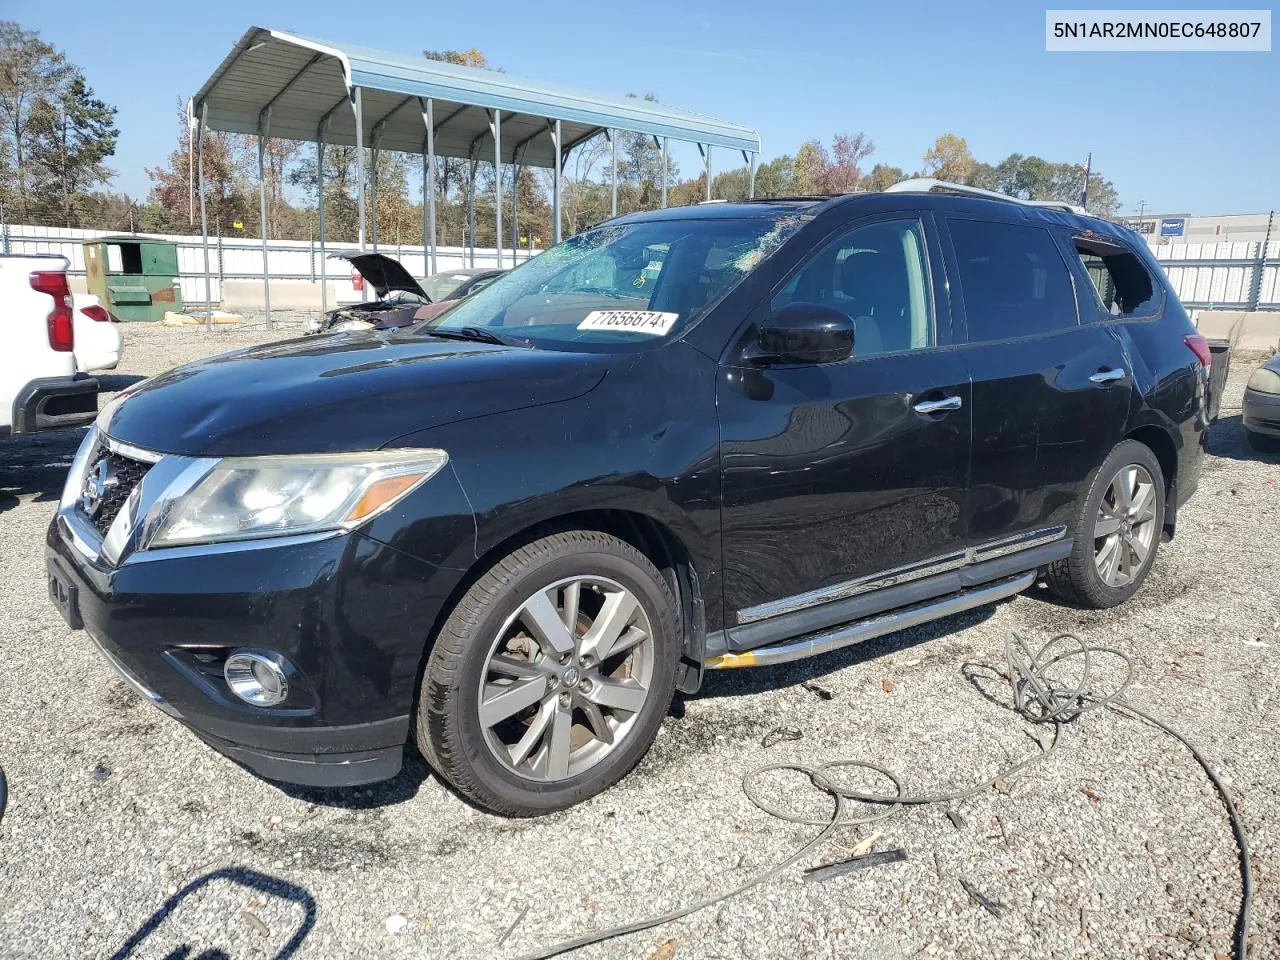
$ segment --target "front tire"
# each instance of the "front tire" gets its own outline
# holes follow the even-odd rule
[[[417,741],[428,762],[460,793],[494,812],[516,816],[540,815],[562,809],[603,791],[631,770],[649,749],[672,697],[680,648],[676,602],[667,584],[651,562],[630,544],[596,531],[570,531],[538,539],[504,557],[475,582],[450,613],[428,658],[417,713]]]
[[[1051,564],[1046,579],[1053,592],[1068,602],[1085,608],[1104,609],[1125,602],[1139,589],[1153,565],[1161,537],[1165,507],[1165,482],[1159,462],[1149,447],[1135,440],[1125,440],[1115,447],[1098,470],[1075,526],[1072,552],[1066,559]]]

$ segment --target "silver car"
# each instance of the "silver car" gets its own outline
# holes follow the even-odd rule
[[[1280,354],[1277,354],[1253,372],[1247,384],[1243,402],[1243,422],[1250,445],[1255,449],[1263,451],[1280,451]]]

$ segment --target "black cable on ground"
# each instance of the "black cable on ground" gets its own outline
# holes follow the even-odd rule
[[[779,820],[822,828],[813,838],[778,863],[726,891],[702,898],[657,916],[583,935],[522,956],[518,960],[543,960],[596,943],[654,928],[730,899],[775,878],[812,853],[841,828],[881,821],[895,815],[903,806],[950,803],[980,794],[1049,756],[1059,746],[1064,725],[1089,712],[1105,708],[1125,717],[1137,718],[1174,737],[1187,748],[1206,773],[1223,800],[1239,851],[1243,894],[1234,937],[1235,960],[1245,960],[1253,894],[1252,871],[1245,833],[1229,793],[1202,753],[1180,733],[1122,698],[1134,678],[1134,665],[1127,655],[1113,648],[1090,646],[1071,634],[1056,635],[1033,654],[1017,634],[1010,634],[1005,643],[1005,656],[1016,712],[1029,722],[1052,725],[1052,737],[1039,739],[1040,750],[985,780],[963,790],[929,794],[905,794],[898,778],[890,770],[859,760],[838,760],[816,767],[799,764],[769,764],[750,771],[743,778],[743,791],[755,806]],[[834,809],[829,819],[814,818],[777,807],[761,798],[758,785],[763,776],[779,772],[797,772],[806,776],[817,790],[833,799]],[[874,772],[892,784],[894,793],[868,793],[840,785],[834,776],[835,770],[851,768]],[[1100,695],[1089,687],[1097,656],[1116,658],[1124,667],[1124,678],[1112,692]],[[1061,679],[1061,666],[1072,663],[1079,674],[1074,684]],[[868,815],[854,816],[850,803],[870,804],[879,809]]]
[[[7,781],[2,767],[0,767],[0,818],[3,817],[7,803]]]

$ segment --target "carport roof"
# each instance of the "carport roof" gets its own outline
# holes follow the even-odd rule
[[[390,150],[419,153],[425,149],[424,100],[433,100],[436,154],[442,156],[492,158],[491,110],[502,110],[502,161],[549,167],[555,162],[548,121],[560,119],[565,151],[609,128],[759,153],[760,135],[751,128],[633,98],[610,98],[524,79],[509,74],[466,67],[342,43],[310,39],[262,27],[250,28],[192,100],[196,117],[207,103],[209,129],[254,134],[269,108],[269,136],[316,141],[326,120],[325,143],[355,145],[355,124],[348,91],[361,89],[364,144]]]

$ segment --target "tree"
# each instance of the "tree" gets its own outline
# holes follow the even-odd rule
[[[619,182],[626,188],[619,191],[619,212],[628,212],[654,208],[659,206],[663,179],[662,151],[651,135],[632,132],[619,132]],[[665,174],[668,188],[678,180],[678,165],[668,157],[668,166]],[[648,102],[657,102],[657,97],[650,92],[642,98]],[[634,99],[636,94],[627,94]]]
[[[862,179],[861,161],[874,152],[874,144],[861,132],[852,134],[838,134],[832,139],[832,159],[826,170],[823,184],[826,193],[833,194],[851,193],[857,190]]]
[[[797,189],[794,169],[795,161],[790,155],[784,154],[758,167],[756,175],[755,193],[757,197],[779,197],[797,195]]]
[[[755,198],[781,197],[795,195],[793,166],[795,161],[788,155],[783,155],[759,166],[756,171]],[[716,199],[739,201],[747,198],[749,191],[749,170],[745,167],[737,167],[719,174],[713,178],[712,193]]]
[[[869,173],[863,179],[859,188],[864,191],[875,192],[882,192],[891,186],[908,178],[901,168],[884,164],[876,164]]]
[[[26,30],[13,21],[1,21],[0,26],[0,122],[3,126],[4,159],[13,166],[7,179],[13,183],[13,196],[3,198],[18,210],[19,217],[26,215],[31,180],[30,153],[38,125],[49,125],[48,113],[55,111],[62,90],[74,70],[59,50],[39,38],[38,32]]]
[[[203,150],[203,172],[205,176],[208,217],[212,229],[229,229],[233,222],[257,222],[256,199],[253,195],[251,168],[247,168],[249,152],[249,138],[207,130]],[[193,184],[188,172],[193,166],[186,108],[182,101],[178,101],[176,110],[179,129],[177,146],[170,154],[166,165],[146,170],[152,185],[148,202],[155,207],[149,228],[163,232],[184,233],[198,231],[198,171]],[[195,192],[195,211],[189,209],[192,188]]]
[[[862,133],[835,135],[830,152],[818,139],[810,139],[801,145],[793,165],[795,187],[801,194],[830,195],[853,192],[858,189],[862,179],[861,162],[874,151],[874,144]]]
[[[114,154],[119,132],[114,124],[116,108],[95,97],[81,74],[75,70],[68,83],[58,93],[52,109],[41,109],[35,118],[33,143],[30,158],[37,180],[32,189],[38,206],[70,227],[80,224],[85,192],[88,188],[107,183],[113,174],[104,161]]]
[[[984,162],[975,162],[964,182],[970,186],[993,191],[998,189],[996,168]]]
[[[975,162],[964,138],[951,133],[947,133],[937,138],[933,146],[923,157],[924,171],[927,176],[950,182],[959,183],[965,182]]]
[[[990,177],[974,184],[1023,199],[1034,200],[1054,200],[1077,204],[1083,183],[1083,167],[1074,163],[1053,163],[1038,157],[1012,153],[993,169]],[[1119,209],[1119,197],[1114,185],[1097,170],[1093,170],[1090,177],[1088,206],[1091,211],[1106,216],[1113,216]]]
[[[798,194],[803,195],[815,195],[823,193],[823,182],[829,159],[825,149],[817,139],[810,139],[803,143],[797,152],[793,166],[793,174]]]

